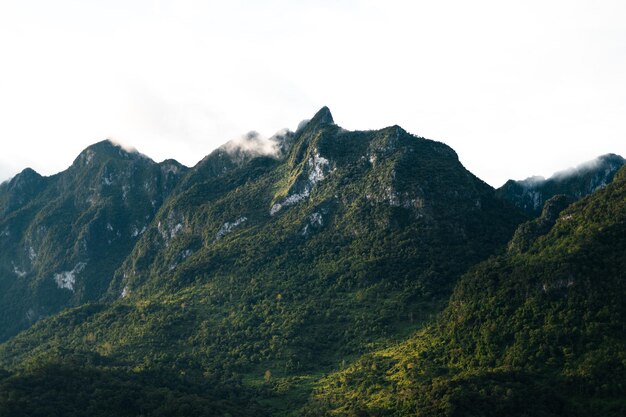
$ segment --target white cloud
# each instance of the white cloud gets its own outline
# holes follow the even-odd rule
[[[252,131],[241,137],[230,141],[223,145],[223,149],[229,152],[234,152],[241,151],[247,154],[256,155],[260,155],[277,156],[279,152],[279,144],[275,137],[269,138],[262,137],[258,132]]]

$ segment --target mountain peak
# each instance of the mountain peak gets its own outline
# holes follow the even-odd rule
[[[24,178],[41,178],[41,175],[30,167],[27,167],[18,174],[17,174],[15,178],[19,177]]]
[[[97,152],[109,152],[113,151],[122,154],[140,154],[134,147],[125,145],[108,138],[92,145],[87,148]]]
[[[41,175],[31,168],[26,168],[23,170],[8,181],[7,180],[7,184],[14,189],[21,190],[28,186],[36,183],[42,180],[43,178]]]
[[[324,106],[318,111],[312,119],[311,118],[310,124],[320,125],[327,124],[334,124],[334,120],[332,115],[328,107]]]
[[[110,139],[106,139],[89,146],[81,152],[74,162],[74,164],[90,164],[94,159],[103,161],[109,159],[124,159],[128,160],[145,159],[149,159],[148,157],[140,153],[133,147],[124,145]]]
[[[619,164],[620,166],[625,164],[626,163],[626,159],[619,155],[612,153],[609,153],[602,155],[597,158],[599,161],[607,163]]]

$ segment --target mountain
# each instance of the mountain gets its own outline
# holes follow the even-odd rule
[[[532,215],[539,215],[546,201],[557,195],[565,195],[573,199],[579,199],[594,192],[610,183],[616,173],[626,162],[623,157],[613,154],[607,154],[571,169],[556,173],[548,179],[541,177],[533,177],[520,181],[508,180],[497,192],[498,196],[512,202],[514,205]]]
[[[345,370],[334,373],[321,381],[305,414],[312,415],[520,416],[622,416],[626,410],[626,308],[626,166],[615,175],[613,183],[564,209],[564,201],[554,201],[544,211],[542,219],[523,224],[517,232],[527,236],[523,245],[513,245],[513,249],[492,258],[473,268],[459,280],[448,306],[435,323],[421,330],[406,341],[364,356]],[[528,230],[541,232],[527,235]]]
[[[4,340],[41,318],[57,312],[64,308],[98,300],[107,290],[113,273],[121,264],[187,169],[173,160],[158,164],[135,151],[127,151],[107,140],[93,145],[83,151],[67,170],[50,177],[43,177],[28,168],[0,187],[0,326],[0,340]]]
[[[548,233],[552,228],[557,220],[560,213],[571,204],[575,201],[572,198],[562,194],[560,194],[551,198],[545,203],[540,216],[523,224],[517,229],[508,245],[508,250],[512,252],[525,252],[539,237]]]
[[[11,256],[4,257],[3,283],[27,292],[40,285],[37,307],[49,315],[64,306],[78,306],[41,320],[0,346],[0,365],[8,370],[0,383],[7,397],[0,397],[0,410],[19,406],[19,387],[27,383],[40,388],[28,403],[33,410],[46,404],[46,375],[59,371],[62,377],[81,379],[80,395],[66,391],[57,393],[75,415],[86,415],[86,407],[104,388],[118,400],[158,416],[156,403],[198,405],[195,401],[216,405],[209,413],[222,414],[236,403],[242,414],[288,414],[305,403],[316,379],[377,347],[411,335],[443,308],[459,276],[494,253],[504,250],[516,227],[528,217],[496,195],[495,190],[464,169],[454,151],[442,143],[411,135],[397,125],[374,131],[348,131],[336,125],[328,108],[323,108],[296,132],[283,132],[271,140],[271,152],[259,151],[254,135],[215,150],[192,169],[167,170],[137,153],[129,153],[109,143],[94,145],[111,150],[109,157],[82,154],[68,171],[43,181],[46,186],[21,208],[3,217],[0,224],[14,240],[4,246],[23,256],[32,244],[37,262],[16,265],[28,274],[19,278],[12,269]],[[15,297],[1,301],[11,314],[27,309]],[[137,393],[133,402],[119,392],[119,386]],[[15,330],[3,322],[6,336]],[[147,379],[152,385],[141,389]]]
[[[522,202],[530,193],[514,193],[517,182],[496,191],[462,167],[454,150],[442,143],[412,135],[396,125],[375,131],[348,131],[339,127],[326,107],[294,132],[282,131],[266,141],[253,132],[221,146],[189,169],[170,159],[160,163],[106,140],[86,148],[66,171],[47,178],[27,169],[0,187],[0,336],[0,415],[124,416],[403,415],[434,416],[615,416],[624,414],[626,349],[624,334],[626,191],[626,167],[615,173],[620,156],[601,157],[596,164],[528,186],[543,203],[540,211]]]

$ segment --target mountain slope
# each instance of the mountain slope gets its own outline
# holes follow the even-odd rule
[[[0,340],[4,340],[42,317],[52,314],[63,308],[99,299],[105,292],[113,275],[186,169],[175,161],[168,161],[158,164],[136,152],[129,152],[107,140],[85,149],[66,171],[50,177],[42,177],[30,169],[25,170],[0,188],[0,310]]]
[[[80,355],[95,356],[106,362],[104,369],[114,367],[141,372],[166,370],[200,379],[207,378],[223,386],[240,386],[260,390],[270,407],[293,407],[305,400],[311,381],[379,344],[408,335],[442,308],[458,276],[505,245],[524,216],[497,198],[493,189],[463,168],[453,150],[441,143],[410,135],[398,126],[367,132],[348,132],[335,124],[327,107],[322,109],[297,133],[285,135],[280,158],[261,156],[239,159],[226,149],[219,149],[186,174],[136,242],[129,256],[115,273],[102,303],[70,310],[39,323],[0,347],[0,365],[21,373],[30,363]],[[222,171],[220,179],[210,175]],[[220,158],[232,158],[225,165]]]
[[[363,357],[347,370],[337,373],[322,381],[309,411],[310,415],[325,414],[456,416],[540,415],[545,416],[619,416],[626,410],[626,334],[624,325],[626,317],[626,256],[626,168],[622,168],[610,185],[562,211],[547,233],[539,233],[523,247],[490,259],[474,268],[459,281],[448,307],[435,324],[419,332],[406,342]]]
[[[541,177],[532,177],[522,181],[510,180],[497,190],[497,194],[502,198],[511,202],[519,208],[532,215],[539,215],[546,201],[557,195],[565,195],[572,199],[576,200],[588,195],[610,183],[616,173],[626,162],[623,157],[613,154],[606,154],[572,169],[556,173],[548,179]]]

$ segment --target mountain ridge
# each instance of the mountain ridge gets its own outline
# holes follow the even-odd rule
[[[164,291],[179,291],[189,285],[206,286],[214,279],[237,283],[239,293],[247,285],[235,278],[252,276],[256,282],[268,281],[280,288],[283,279],[270,258],[288,272],[289,285],[281,291],[283,304],[291,309],[297,323],[311,313],[321,324],[330,320],[313,309],[314,298],[302,293],[299,286],[323,289],[339,315],[344,292],[360,299],[355,302],[364,305],[377,288],[389,288],[379,293],[393,303],[399,294],[416,299],[399,308],[404,318],[398,321],[397,312],[387,308],[377,315],[378,307],[365,315],[371,319],[372,325],[350,312],[346,317],[346,331],[366,329],[367,338],[376,339],[376,329],[410,321],[409,316],[422,316],[445,298],[456,276],[470,263],[485,256],[498,245],[504,245],[521,216],[513,214],[493,196],[493,189],[463,168],[455,152],[444,144],[413,136],[397,126],[366,132],[349,132],[336,126],[328,109],[321,109],[291,140],[292,144],[284,158],[256,157],[238,164],[224,150],[218,149],[181,177],[164,203],[150,212],[150,223],[137,225],[136,243],[115,271],[106,291],[106,300],[119,300],[122,294],[130,299]],[[93,174],[76,177],[76,185],[97,182],[98,187],[122,186],[125,176],[110,170],[106,160]],[[296,260],[310,262],[308,285],[296,273]],[[266,294],[258,301],[243,291],[244,303],[265,303],[277,295]],[[286,356],[296,346],[288,341],[276,351]],[[343,345],[346,352],[362,349],[359,343]],[[67,262],[68,274],[84,259]],[[301,311],[294,300],[304,296],[306,309]],[[449,253],[458,253],[463,262],[450,262]],[[105,143],[107,149],[117,155],[121,150]],[[299,341],[297,349],[311,350]],[[120,229],[111,222],[112,234]],[[347,329],[356,321],[361,322],[352,330]],[[86,163],[88,152],[78,159]],[[362,253],[368,253],[368,259],[360,260]],[[263,320],[275,320],[273,313]],[[416,270],[420,278],[411,277]]]
[[[137,152],[128,152],[106,139],[86,148],[68,169],[48,177],[43,177],[31,170],[25,170],[0,189],[0,229],[4,231],[0,244],[0,265],[3,293],[0,297],[5,315],[0,321],[0,339],[4,339],[38,319],[60,310],[61,308],[99,299],[108,285],[109,276],[142,231],[144,223],[149,220],[177,182],[185,167],[170,164],[160,165]],[[22,191],[27,184],[30,188],[28,194]],[[16,302],[16,295],[21,302]]]
[[[348,131],[337,125],[326,106],[294,132],[282,131],[268,140],[253,132],[222,145],[190,169],[170,159],[159,163],[106,140],[84,149],[69,169],[49,178],[27,171],[18,182],[33,189],[32,196],[11,207],[7,184],[0,187],[0,231],[0,269],[0,337],[5,340],[0,347],[0,388],[0,410],[15,410],[20,384],[33,384],[39,392],[27,405],[38,408],[50,389],[45,376],[58,372],[65,384],[75,376],[84,383],[75,399],[70,391],[59,394],[75,415],[82,415],[103,388],[117,398],[110,406],[166,415],[197,405],[198,414],[289,415],[320,412],[316,388],[356,369],[374,392],[376,373],[358,369],[382,348],[397,345],[419,347],[422,335],[435,330],[427,325],[440,316],[462,322],[444,306],[476,277],[479,287],[490,280],[494,259],[531,258],[570,212],[571,197],[557,195],[545,204],[543,216],[524,212],[462,166],[455,151],[443,143],[412,135],[396,125],[373,131]],[[619,188],[624,174],[616,174],[617,185],[598,190],[580,187],[596,196]],[[122,394],[120,386],[136,393],[136,399],[119,398]],[[540,388],[532,371],[522,378]],[[509,385],[511,374],[495,376]],[[486,306],[496,301],[475,296]],[[484,374],[470,384],[482,384]],[[467,327],[469,341],[476,331]],[[431,354],[442,351],[433,344]],[[339,405],[343,411],[359,410]],[[487,343],[481,349],[496,349]]]
[[[617,172],[626,162],[624,158],[618,155],[610,153],[601,156],[581,164],[576,167],[557,172],[548,179],[541,177],[531,177],[520,181],[510,180],[497,190],[499,196],[510,201],[519,208],[533,215],[538,215],[541,211],[545,202],[556,195],[562,194],[576,200],[594,192],[610,183]]]

